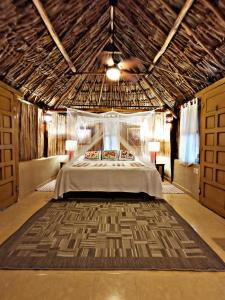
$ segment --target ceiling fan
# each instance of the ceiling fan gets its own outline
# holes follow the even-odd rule
[[[140,71],[144,71],[144,66],[141,61],[137,58],[135,57],[131,57],[127,59],[121,60],[121,58],[117,54],[121,54],[117,49],[114,44],[110,44],[109,43],[108,48],[109,48],[115,49],[110,51],[108,49],[103,51],[100,56],[100,61],[101,65],[103,65],[106,71],[106,75],[108,79],[115,81],[122,79],[126,81],[130,81],[134,82],[138,80],[138,72],[137,75],[132,72],[132,70],[137,69]]]
[[[117,3],[117,0],[110,0],[111,10],[110,17],[111,15],[111,33],[112,35],[110,43],[104,47],[102,52],[100,56],[100,64],[104,66],[106,73],[107,78],[113,81],[117,81],[120,79],[127,81],[131,81],[133,82],[138,81],[138,72],[137,75],[131,71],[135,69],[141,71],[145,69],[143,64],[142,64],[141,60],[135,57],[131,57],[127,59],[121,60],[120,54],[122,54],[115,45],[114,40],[115,28],[114,24],[115,14],[115,7]]]

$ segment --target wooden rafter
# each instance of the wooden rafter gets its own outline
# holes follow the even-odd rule
[[[106,37],[100,45],[96,48],[96,49],[98,55],[100,50],[101,51],[104,46],[108,41],[110,36],[106,36]],[[77,79],[72,76],[70,80],[68,82],[67,87],[67,89],[69,84],[69,88],[71,87],[73,83],[71,84],[69,83],[74,82],[75,85],[76,83],[74,81],[75,79],[77,83]],[[90,54],[90,59],[87,60],[87,65],[90,66],[93,64],[93,60],[90,61],[90,60],[95,54],[94,52],[91,56]],[[55,83],[53,80],[52,84],[53,85],[48,88],[48,89],[55,86],[56,84],[57,86],[59,81],[60,83],[61,77],[59,77],[59,78]],[[58,93],[57,89],[54,89],[53,92],[54,94],[51,96],[54,97],[54,95]],[[62,79],[63,77],[64,79],[65,74],[64,72]],[[65,94],[66,96],[67,94],[67,90]],[[94,57],[94,61],[96,58],[97,57]],[[91,49],[91,44],[89,46]],[[96,42],[95,40],[92,42]],[[81,74],[79,75],[83,75],[85,74]],[[88,73],[87,75],[89,75]]]
[[[88,97],[87,98],[85,102],[85,104],[87,104],[91,98],[91,95],[94,88],[97,80],[97,76],[95,76],[95,78],[93,82],[89,91]]]
[[[81,16],[76,20],[76,22],[72,24],[72,25],[66,33],[66,35],[64,39],[68,36],[69,36],[74,33],[75,27],[76,26],[78,26],[82,19],[85,19],[88,15],[88,10],[85,10]],[[49,54],[35,70],[35,72],[40,72],[42,68],[46,65],[48,65],[48,60],[54,52],[56,48],[53,48],[53,49]],[[63,66],[64,62],[64,61],[63,57],[59,62],[51,71],[51,73],[50,77],[51,77],[55,75],[55,77],[59,77],[55,74],[55,69],[64,70],[59,66]],[[77,43],[75,47],[79,47],[82,42],[88,39],[89,39],[89,31],[91,30],[87,30],[87,31]],[[81,60],[81,55],[77,56],[75,50],[72,56],[71,54],[71,59],[74,59],[74,65],[80,58]],[[106,10],[101,16],[98,20],[99,25],[100,24],[102,19],[107,15],[108,11],[108,9],[106,9]],[[26,80],[26,88],[29,83],[30,77],[32,81],[32,78],[34,74],[32,72],[29,77]],[[94,5],[96,5],[97,0],[93,0],[89,8],[90,9],[92,9]],[[67,73],[67,69],[63,72],[62,76],[63,76]],[[45,80],[49,78],[48,77],[44,76]],[[90,27],[94,25],[91,22]],[[99,32],[95,33],[98,34],[98,33]]]
[[[166,88],[160,84],[166,92],[170,97],[170,98],[174,100],[174,98]],[[140,76],[141,76],[147,80],[147,76],[149,75],[144,74],[140,74]],[[123,52],[119,45],[117,45],[118,49],[122,52]],[[127,49],[128,54],[131,55],[130,51],[131,50]],[[165,102],[163,103],[167,105],[165,101],[161,100],[161,102]],[[154,94],[156,94],[155,91]]]
[[[149,96],[146,91],[142,86],[140,82],[141,81],[136,82],[138,83],[138,85],[141,89],[145,95],[148,100],[149,100],[150,104],[152,104],[152,100]]]
[[[107,76],[104,75],[102,79],[101,89],[100,90],[98,102],[98,105],[100,105],[101,100],[102,96],[103,86],[104,86],[105,78]]]
[[[162,72],[166,72],[173,75],[181,76],[181,77],[182,78],[186,78],[193,81],[197,82],[201,82],[205,83],[205,81],[199,79],[195,79],[195,78],[189,76],[183,75],[182,76],[179,74],[181,73],[177,73],[168,69],[163,68],[158,66],[155,66],[155,68],[164,71]],[[190,84],[189,85],[190,89],[192,89],[193,93],[194,91]]]
[[[154,94],[156,98],[159,102],[160,103],[161,103],[166,106],[167,109],[172,113],[175,118],[177,118],[176,114],[174,112],[164,100],[159,96],[157,91],[155,90],[153,86],[148,79],[148,77],[147,79],[144,75],[143,78],[143,80],[146,82],[149,87],[149,88],[153,94]]]
[[[153,60],[153,62],[149,68],[149,72],[150,71],[154,68],[154,66],[160,58],[164,53],[175,35],[178,29],[187,13],[194,1],[195,0],[186,0],[186,1],[176,19],[173,26],[170,31],[163,45]]]
[[[86,80],[88,76],[87,74],[82,81],[75,94],[73,98],[68,101],[67,106],[70,107],[76,100]]]
[[[129,27],[133,27],[134,32],[136,32],[137,36],[138,36],[142,39],[146,46],[147,45],[151,44],[152,47],[152,45],[149,39],[139,30],[137,26],[134,26],[133,26],[132,22],[126,14],[118,7],[116,9],[117,14],[121,15],[122,18],[125,19],[126,23]],[[148,57],[148,53],[146,53],[146,61],[144,62],[150,62],[151,60],[149,56]],[[135,40],[134,43],[136,44]]]
[[[96,58],[100,53],[109,40],[110,38],[110,36],[108,36],[103,40],[102,44],[100,44],[96,50],[90,58],[88,64],[88,66],[91,66],[96,59]],[[62,103],[67,96],[68,95],[71,93],[76,86],[77,83],[76,78],[73,78],[73,82],[70,86],[70,87],[64,95],[62,95],[61,99],[55,104],[54,108],[58,108]]]
[[[205,52],[208,53],[209,56],[213,58],[213,59],[217,64],[218,65],[222,68],[224,69],[224,67],[219,61],[215,55],[213,54],[211,50],[207,48],[200,39],[190,27],[185,24],[182,25],[188,35],[193,37],[196,43],[200,45]]]
[[[205,52],[208,53],[208,54],[219,66],[225,68],[221,64],[217,58],[212,52],[211,50],[207,48],[208,47],[204,45],[196,34],[185,21],[181,25],[189,36],[193,37],[193,38],[197,44],[198,43]],[[160,0],[163,6],[175,17],[177,16],[176,12],[171,8],[169,4],[164,1],[166,0]]]
[[[53,27],[43,6],[40,0],[33,0],[33,2],[41,17],[47,28],[49,32],[49,33],[53,39],[61,53],[67,62],[70,68],[73,72],[76,72],[76,69],[71,60],[67,52],[61,42]]]

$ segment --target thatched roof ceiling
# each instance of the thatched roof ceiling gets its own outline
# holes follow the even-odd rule
[[[153,62],[165,42],[180,12],[187,1],[181,0],[120,0],[116,1],[102,0],[42,0],[43,7],[55,32],[68,55],[70,60],[77,72],[73,72],[52,38],[33,2],[29,0],[1,0],[0,5],[1,12],[0,17],[0,80],[21,91],[26,100],[42,105],[57,108],[68,106],[74,106],[82,108],[91,107],[123,107],[132,108],[153,107],[165,104],[173,108],[176,103],[180,103],[192,97],[199,90],[224,77],[225,73],[225,0],[195,0],[189,8],[176,33],[159,59]],[[139,58],[145,66],[144,70],[132,70],[139,74],[137,82],[122,81],[112,82],[106,79],[102,67],[99,63],[99,58],[103,49],[110,41],[112,37],[111,28],[111,9],[110,2],[118,2],[114,8],[114,42],[119,51],[119,59],[134,57]]]

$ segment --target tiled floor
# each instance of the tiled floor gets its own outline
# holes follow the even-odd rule
[[[217,273],[198,272],[152,271],[40,271],[18,271],[2,270],[0,273],[0,300],[10,300],[19,299],[24,300],[37,299],[46,300],[50,299],[77,300],[151,300],[165,299],[182,300],[190,299],[193,300],[218,300],[216,299],[225,300],[225,272]],[[225,252],[219,242],[225,238],[225,220],[204,207],[189,196],[184,194],[169,194],[163,196],[192,226],[202,237],[218,254],[225,262]],[[4,211],[0,213],[0,243],[2,242],[27,220],[30,216],[48,201],[51,197],[51,193],[47,193],[35,192]]]

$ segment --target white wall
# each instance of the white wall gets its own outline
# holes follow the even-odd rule
[[[68,157],[65,155],[59,156],[54,156],[46,158],[36,159],[19,163],[19,199],[24,196],[34,191],[40,185],[48,181],[56,176],[59,170],[60,166],[60,162],[63,161],[67,160]]]
[[[200,177],[199,175],[200,169],[199,165],[195,165],[187,166],[183,164],[178,160],[174,160],[174,179],[173,183],[192,196],[196,199],[199,200],[199,183]]]

